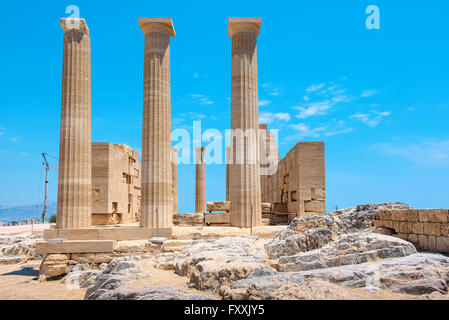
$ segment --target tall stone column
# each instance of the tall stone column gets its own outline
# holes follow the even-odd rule
[[[79,229],[91,227],[92,202],[91,141],[91,56],[89,30],[84,19],[73,18],[71,19],[61,19],[60,23],[64,31],[62,90],[60,136],[59,170],[57,212],[57,229]]]
[[[172,180],[173,203],[173,213],[178,213],[178,194],[177,173],[177,160],[178,148],[173,147],[175,148],[172,148],[171,158]]]
[[[225,147],[226,155],[226,201],[230,201],[230,197],[229,192],[230,194],[229,185],[230,170],[231,158],[232,160],[231,153],[231,147]]]
[[[195,213],[206,213],[206,203],[205,188],[206,190],[205,181],[205,153],[206,147],[195,147],[196,155],[196,178],[195,201]]]
[[[172,227],[173,197],[172,191],[171,156],[171,107],[170,84],[170,38],[175,36],[174,30],[171,18],[139,18],[138,21],[145,37],[144,87],[143,108],[142,175],[142,204],[141,227],[159,229]]]
[[[228,27],[228,34],[232,39],[232,82],[231,105],[231,144],[233,156],[230,173],[230,204],[231,226],[240,227],[251,227],[260,225],[261,219],[261,195],[260,172],[259,136],[258,91],[257,64],[257,42],[262,18],[229,18]]]

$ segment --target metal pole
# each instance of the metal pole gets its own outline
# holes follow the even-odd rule
[[[44,204],[44,208],[42,214],[42,223],[45,224],[45,222],[47,211],[47,206],[48,188],[48,180],[49,168],[46,164],[45,168],[46,170],[45,189]]]

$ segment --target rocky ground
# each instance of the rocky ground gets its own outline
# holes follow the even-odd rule
[[[166,243],[159,252],[119,257],[108,263],[94,264],[76,264],[63,279],[41,282],[32,279],[26,280],[31,291],[40,286],[47,286],[46,295],[65,286],[68,296],[92,300],[131,299],[136,300],[173,299],[300,299],[449,299],[449,258],[441,253],[418,252],[412,244],[399,238],[379,233],[372,225],[376,211],[388,208],[406,209],[410,206],[398,203],[364,205],[337,211],[324,216],[312,216],[295,219],[286,230],[279,232],[274,239],[260,239],[256,237],[231,237],[214,240],[200,240]],[[33,252],[33,244],[39,236],[16,237],[0,238],[0,261],[23,263],[0,267],[17,268],[30,259],[36,259]],[[11,277],[10,273],[0,274],[0,287],[5,287],[1,282]],[[9,291],[0,290],[0,299]]]

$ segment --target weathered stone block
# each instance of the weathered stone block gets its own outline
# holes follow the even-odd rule
[[[447,210],[436,210],[433,212],[428,213],[429,221],[430,222],[440,223],[444,223],[448,222],[448,218],[449,214],[448,214]]]
[[[403,240],[408,241],[408,234],[404,233],[398,233],[397,236],[398,237]]]
[[[405,215],[404,215],[402,210],[395,210],[391,211],[391,220],[396,221],[405,221]]]
[[[428,237],[425,235],[418,235],[418,244],[419,248],[424,250],[428,250]]]
[[[436,252],[437,250],[436,239],[438,238],[435,236],[428,236],[428,249],[429,251],[433,251]]]
[[[415,245],[419,244],[418,243],[418,236],[415,234],[409,234],[408,239],[408,241],[414,244]]]
[[[73,253],[75,254],[71,254],[71,260],[75,261],[78,263],[94,263],[98,264],[103,263],[107,263],[111,262],[114,258],[114,254],[110,253],[95,253],[77,254]]]
[[[413,227],[412,223],[406,222],[402,222],[401,220],[399,229],[400,233],[406,233],[408,234],[413,232]]]
[[[449,223],[442,223],[440,227],[441,228],[440,232],[441,230],[441,235],[444,236],[449,237]]]
[[[437,237],[436,239],[436,243],[437,251],[445,253],[449,253],[449,237]]]
[[[391,210],[382,210],[378,212],[379,218],[380,220],[389,221],[391,220]]]
[[[392,226],[396,233],[399,233],[400,225],[400,221],[392,221]]]
[[[418,215],[419,222],[427,222],[429,221],[429,217],[427,212],[420,211]]]
[[[412,225],[412,232],[415,234],[424,234],[423,229],[424,231],[424,224],[419,222],[414,222]]]
[[[419,221],[419,214],[417,210],[407,210],[406,213],[406,217],[407,221],[411,222],[415,222]]]
[[[311,201],[305,201],[304,203],[306,212],[321,212],[325,211],[325,202],[323,201],[317,200],[313,200]]]
[[[441,224],[439,223],[430,223],[430,222],[424,224],[424,229],[423,231],[425,235],[441,236]]]

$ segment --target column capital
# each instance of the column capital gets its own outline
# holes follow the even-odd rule
[[[172,147],[172,152],[176,152],[176,154],[179,150],[180,149],[176,147]]]
[[[228,20],[228,36],[232,37],[233,36],[237,33],[242,32],[255,32],[257,37],[259,34],[261,23],[261,18],[259,17],[230,17]]]
[[[64,31],[65,32],[76,31],[80,31],[86,34],[89,34],[89,30],[86,23],[84,18],[61,18],[60,20],[60,24]]]
[[[175,32],[172,20],[171,18],[138,18],[138,22],[141,28],[144,35],[151,31],[164,31],[169,32],[170,36],[171,37],[175,37]]]

